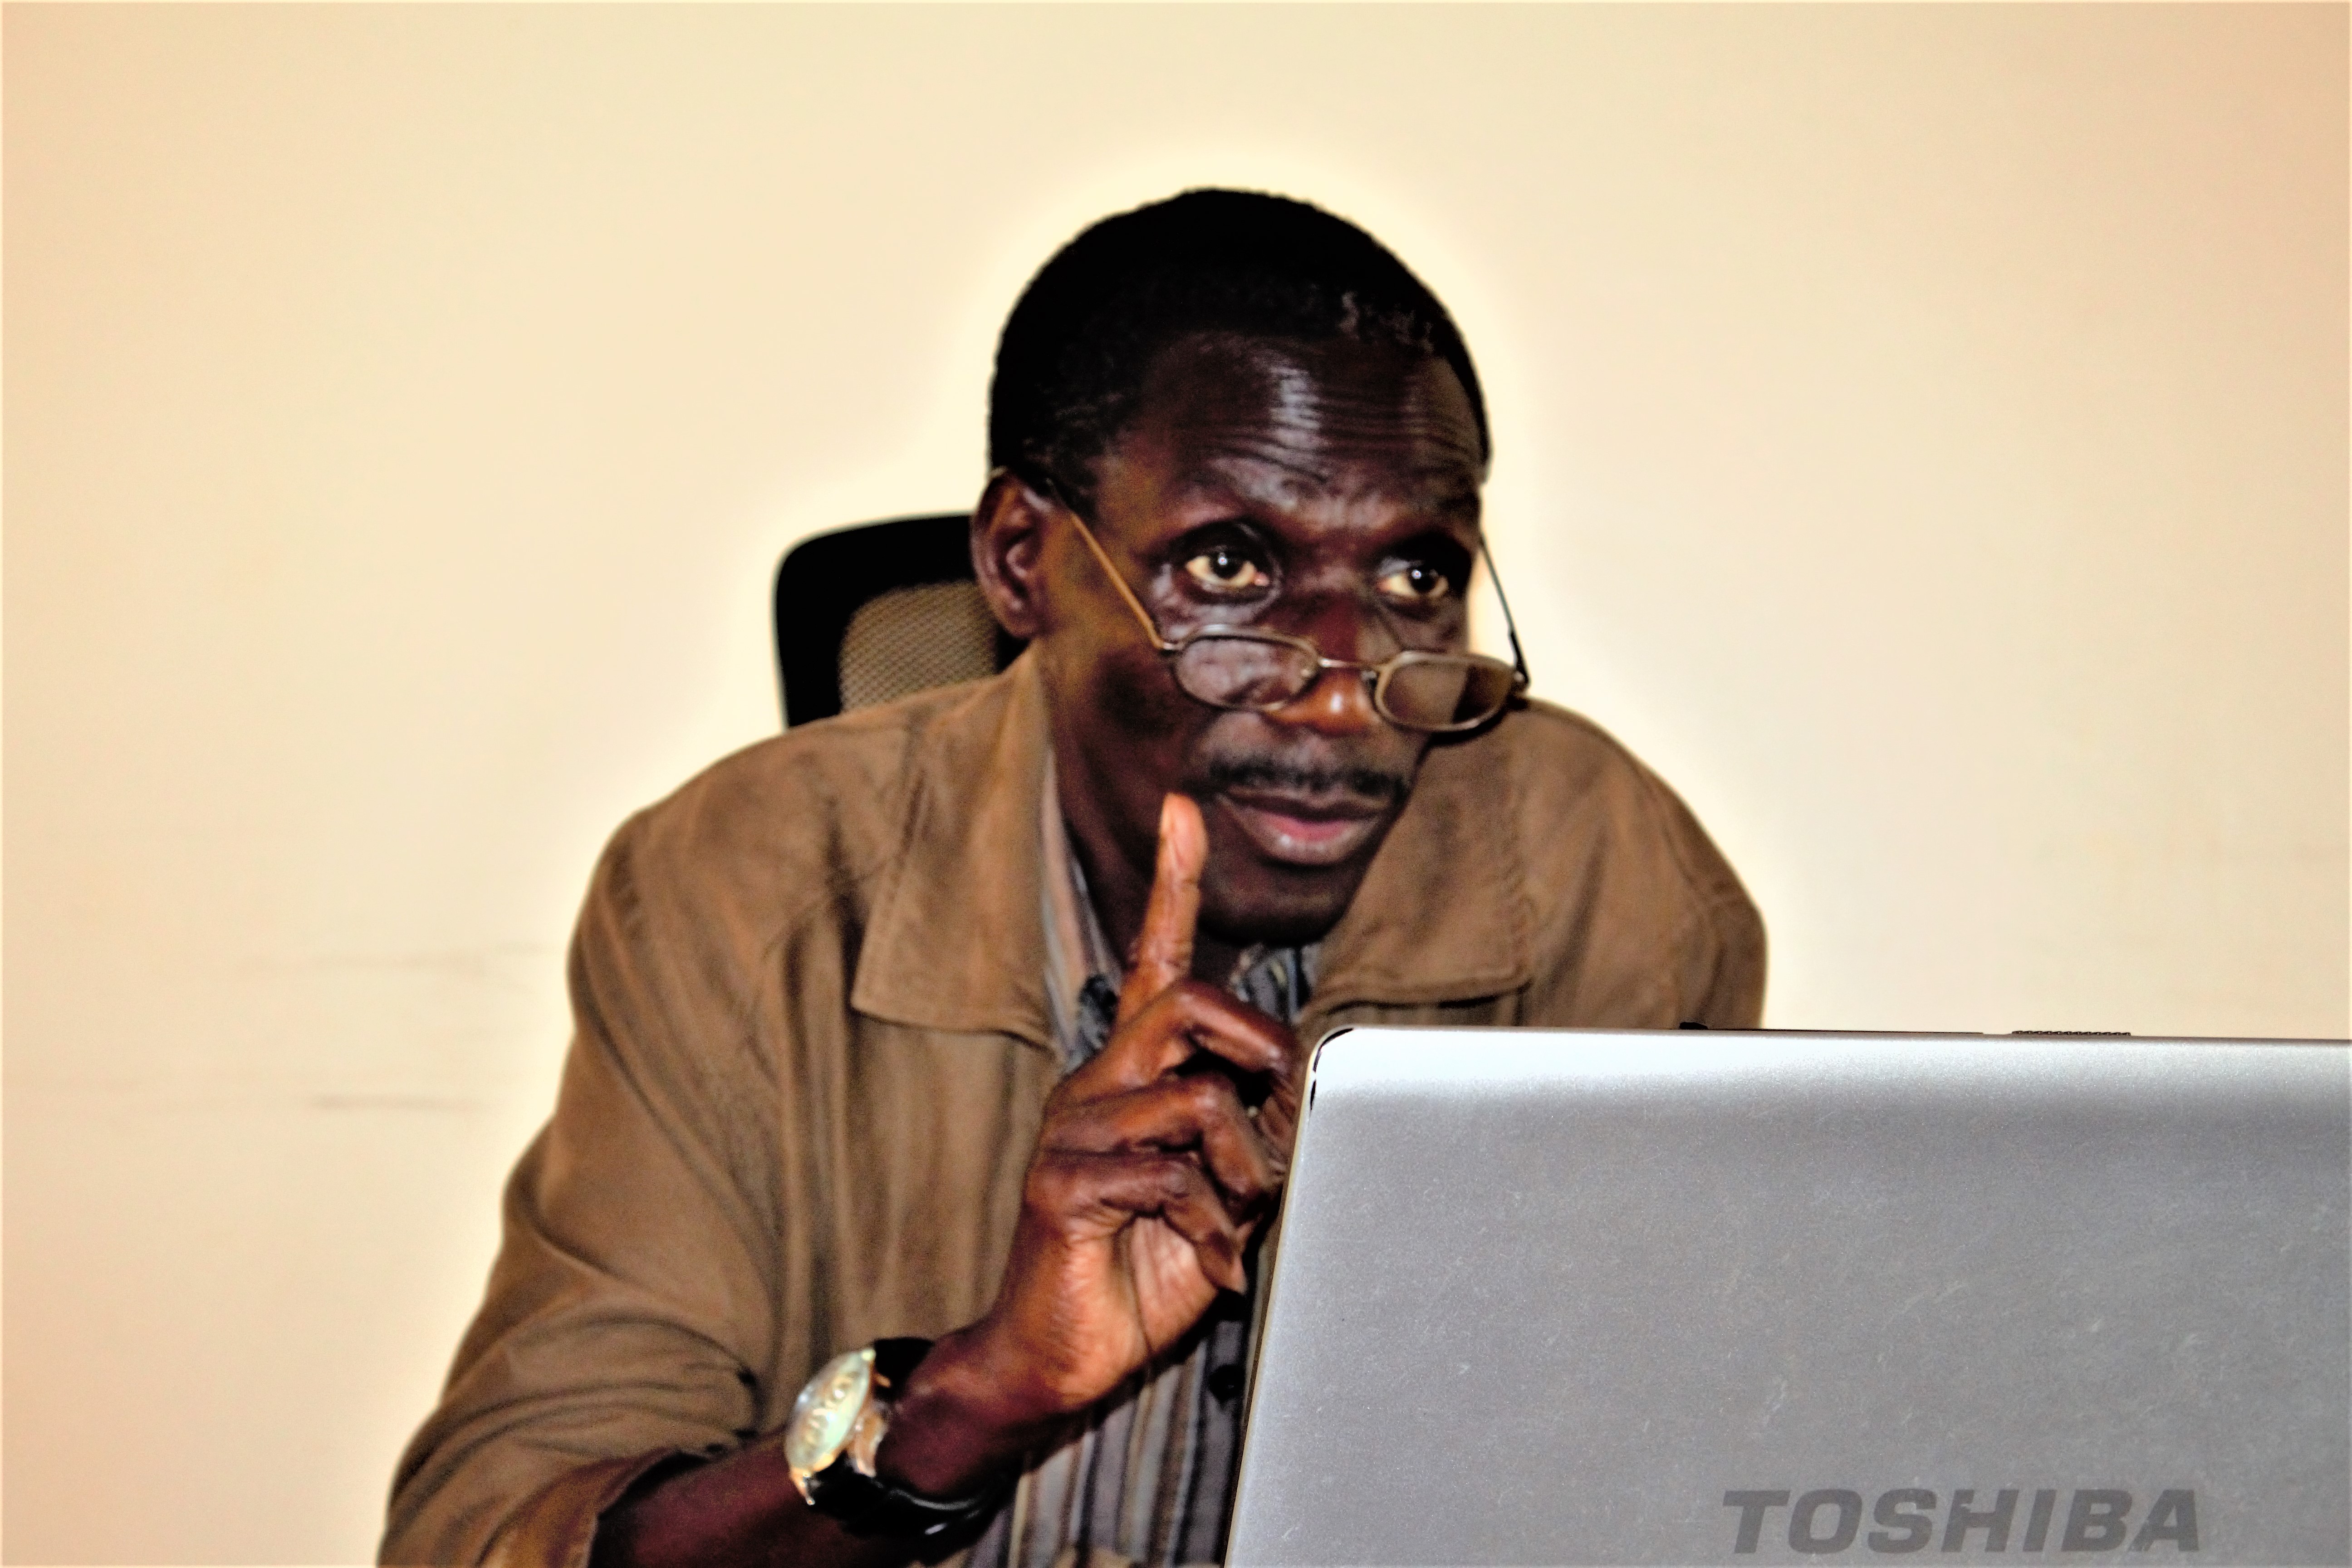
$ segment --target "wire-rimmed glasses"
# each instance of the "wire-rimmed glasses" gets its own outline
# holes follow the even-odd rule
[[[1330,658],[1307,639],[1282,634],[1212,625],[1173,642],[1166,638],[1076,509],[1055,498],[1158,652],[1168,659],[1179,688],[1202,703],[1222,709],[1265,712],[1285,707],[1307,692],[1326,669],[1354,670],[1367,679],[1375,711],[1399,728],[1428,732],[1466,731],[1484,724],[1531,682],[1498,578],[1496,586],[1514,658],[1510,665],[1486,656],[1405,649],[1377,664]],[[1494,566],[1482,538],[1479,550],[1493,578]]]

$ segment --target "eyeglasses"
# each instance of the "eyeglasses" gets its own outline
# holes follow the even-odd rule
[[[1431,733],[1469,731],[1486,722],[1531,683],[1507,605],[1482,538],[1479,545],[1503,608],[1514,663],[1476,655],[1404,650],[1378,664],[1328,658],[1306,638],[1212,625],[1172,643],[1165,637],[1076,510],[1053,492],[1034,485],[1068,513],[1086,543],[1160,654],[1168,659],[1178,687],[1197,700],[1220,709],[1265,712],[1286,707],[1311,689],[1325,669],[1358,670],[1369,684],[1373,707],[1384,720],[1401,728]]]

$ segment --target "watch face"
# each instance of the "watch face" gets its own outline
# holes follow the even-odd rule
[[[803,1390],[794,1405],[783,1447],[788,1464],[799,1474],[814,1475],[832,1464],[850,1437],[856,1418],[866,1405],[872,1375],[872,1353],[869,1348],[844,1353],[826,1364]]]

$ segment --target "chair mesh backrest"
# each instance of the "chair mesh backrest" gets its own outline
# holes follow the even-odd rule
[[[976,582],[949,582],[891,589],[861,605],[852,617],[837,657],[842,710],[848,711],[928,689],[992,675],[997,669],[997,625]]]
[[[969,514],[938,514],[890,520],[843,529],[804,540],[789,551],[778,568],[772,594],[777,657],[788,725],[803,724],[937,686],[984,677],[1007,667],[1024,646],[997,628],[976,582],[971,555]]]

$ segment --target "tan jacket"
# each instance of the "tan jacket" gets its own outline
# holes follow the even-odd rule
[[[720,1455],[780,1425],[803,1382],[828,1354],[890,1334],[934,1336],[973,1320],[994,1296],[1045,1096],[1057,1078],[1043,993],[1039,828],[1045,719],[1040,682],[1025,658],[1006,674],[793,731],[728,759],[620,829],[594,873],[569,967],[576,1026],[555,1112],[507,1187],[501,1254],[441,1402],[400,1463],[383,1553],[391,1562],[581,1563],[598,1513],[647,1465],[677,1451]],[[1317,992],[1297,1027],[1309,1041],[1342,1022],[1753,1026],[1761,1008],[1765,938],[1755,908],[1691,816],[1657,779],[1586,721],[1541,704],[1427,756],[1416,788],[1348,913],[1324,942]]]

